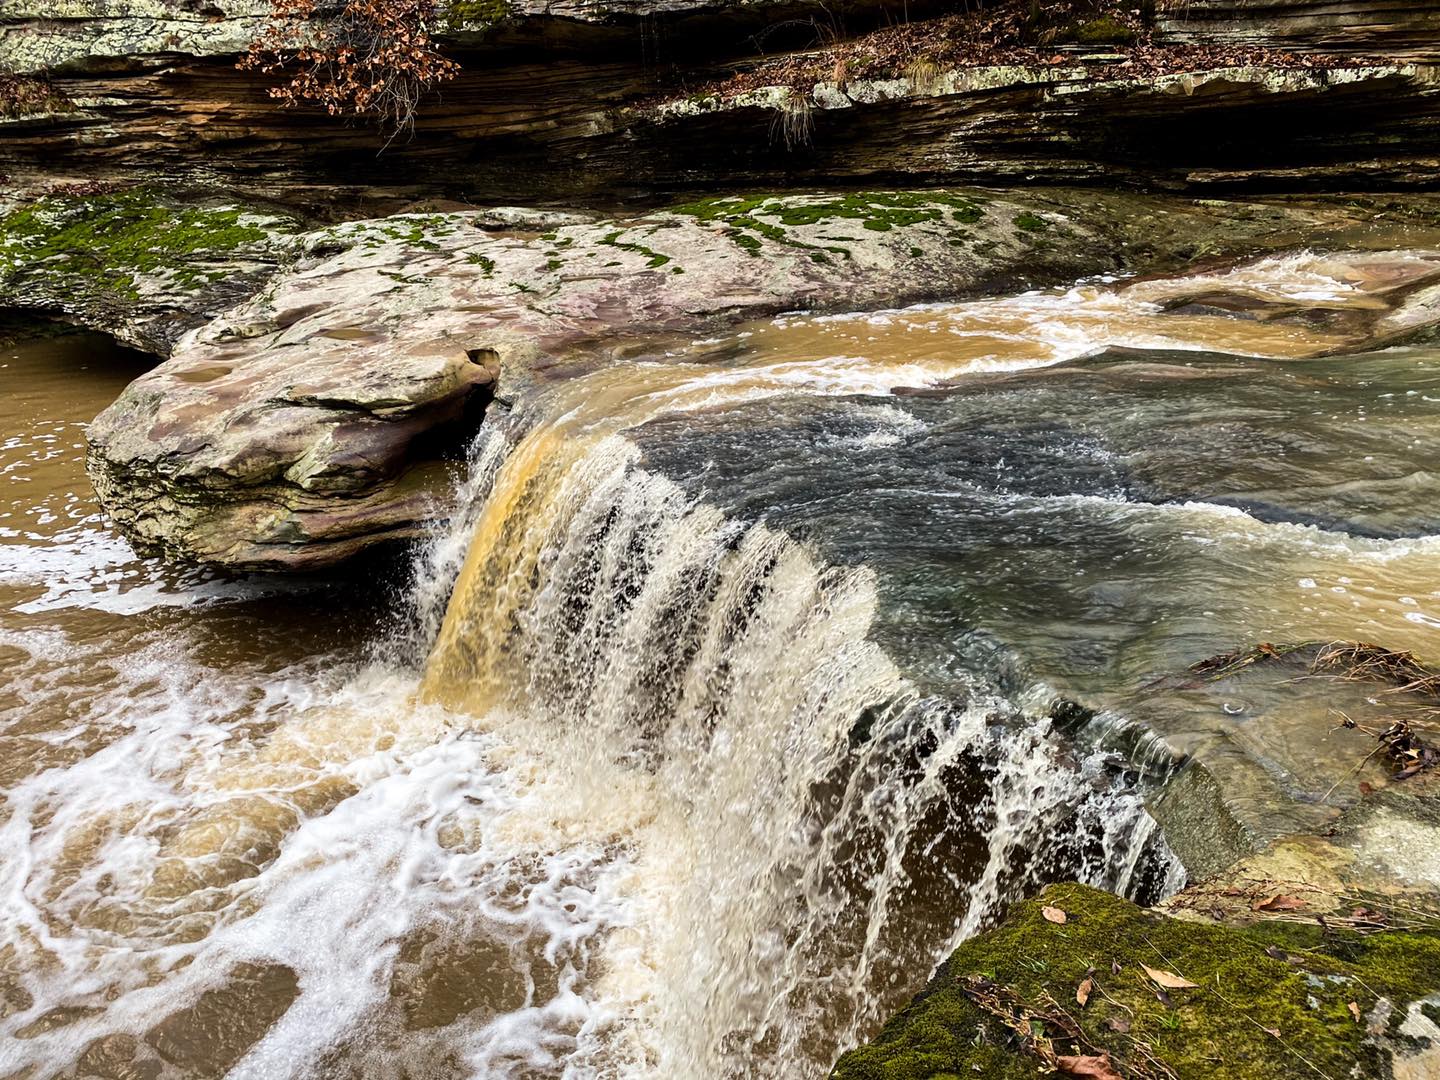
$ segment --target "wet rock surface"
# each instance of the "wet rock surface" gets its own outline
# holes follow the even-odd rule
[[[239,569],[330,565],[379,542],[408,538],[433,515],[437,459],[462,444],[492,392],[509,401],[555,365],[601,363],[628,342],[719,327],[740,318],[796,308],[823,310],[875,306],[1064,281],[1092,272],[1171,267],[1185,258],[1290,244],[1314,230],[1364,229],[1373,212],[1350,204],[1236,204],[1223,236],[1214,231],[1215,206],[1080,191],[1014,198],[995,192],[879,193],[718,199],[625,220],[553,212],[499,211],[396,216],[286,237],[296,260],[255,295],[180,339],[168,361],[138,381],[91,428],[91,475],[113,520],[143,549]]]

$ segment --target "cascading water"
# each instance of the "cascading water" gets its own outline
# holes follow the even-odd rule
[[[763,525],[742,526],[640,466],[635,446],[616,434],[562,439],[549,427],[529,432],[500,467],[427,672],[426,693],[484,719],[484,726],[543,767],[566,833],[607,838],[628,881],[627,929],[600,942],[594,996],[636,1029],[629,1050],[608,1017],[583,1034],[569,1067],[625,1075],[821,1075],[839,1046],[854,1043],[914,980],[954,939],[975,931],[1003,898],[1047,874],[1075,875],[1125,891],[1166,863],[1162,848],[1148,851],[1153,825],[1134,796],[1092,790],[1098,768],[1062,764],[1040,730],[1009,731],[996,722],[1015,706],[980,694],[960,703],[921,698],[867,634],[877,600],[871,574],[819,565],[803,547]],[[593,415],[622,424],[624,410],[611,398]],[[935,935],[915,944],[916,924],[931,924]]]
[[[1176,523],[1186,546],[1223,562],[1263,541],[1268,565],[1311,582],[1373,564],[1378,598],[1403,606],[1390,630],[1431,619],[1409,581],[1434,563],[1422,542],[1352,538],[1202,503],[1143,501],[1120,485],[1118,466],[1074,431],[1062,443],[1075,474],[1036,477],[1013,455],[988,458],[935,415],[972,373],[1032,370],[1116,344],[1146,350],[1221,349],[1242,356],[1305,356],[1343,343],[1343,332],[1161,308],[1171,300],[1217,287],[1337,310],[1364,309],[1374,265],[1427,273],[1433,259],[1378,256],[1354,271],[1312,256],[1268,261],[1225,275],[822,320],[788,320],[550,386],[477,444],[457,515],[419,554],[402,626],[379,641],[257,645],[257,626],[315,623],[339,597],[319,589],[259,601],[253,585],[207,584],[214,607],[184,608],[194,584],[136,576],[131,615],[112,592],[120,572],[69,533],[46,542],[44,565],[70,567],[64,591],[9,573],[0,646],[16,659],[4,732],[17,751],[0,833],[0,1074],[189,1077],[817,1076],[921,985],[935,962],[1017,896],[1052,878],[1075,877],[1148,899],[1178,886],[1180,874],[1123,767],[1052,732],[1042,680],[981,662],[944,619],[989,620],[1019,644],[1042,639],[1041,605],[1084,601],[1064,631],[1100,626],[1095,651],[1110,651],[1125,615],[1077,574],[1022,577],[1006,560],[1063,549],[1033,521],[1085,512],[1064,543],[1108,544],[1093,561],[1108,568]],[[1255,589],[1206,565],[1204,595],[1181,594],[1212,625],[1217,588],[1239,609]],[[859,495],[923,497],[925,519],[887,518]],[[896,538],[872,559],[835,539],[847,530]],[[670,468],[658,445],[692,445],[694,469]],[[890,391],[913,386],[938,393],[910,404]],[[1005,447],[1049,446],[1027,428]],[[754,491],[717,487],[749,469]],[[281,604],[262,625],[244,605]],[[900,586],[942,584],[918,603]],[[806,520],[844,524],[803,536]],[[1144,605],[1137,637],[1157,633]],[[980,578],[962,597],[945,583]]]
[[[1018,707],[975,686],[963,699],[924,698],[868,636],[876,605],[874,577],[862,568],[824,567],[807,549],[761,523],[744,526],[645,468],[623,431],[667,413],[771,394],[805,384],[807,373],[786,365],[724,371],[676,363],[600,373],[556,389],[503,459],[490,446],[482,456],[494,472],[479,517],[462,521],[473,539],[425,674],[424,695],[473,716],[533,759],[567,792],[567,814],[616,842],[616,858],[634,866],[633,929],[602,948],[597,996],[638,1024],[639,1042],[627,1060],[604,1023],[581,1040],[571,1066],[633,1074],[651,1065],[664,1075],[820,1075],[839,1047],[853,1044],[924,970],[1026,884],[1054,875],[1077,876],[1118,890],[1174,888],[1175,868],[1134,794],[1107,792],[1097,762],[1061,764],[1041,725],[1010,731]],[[852,385],[832,370],[814,369],[822,392]],[[916,946],[914,929],[927,923],[933,934]],[[872,365],[872,383],[898,377]]]

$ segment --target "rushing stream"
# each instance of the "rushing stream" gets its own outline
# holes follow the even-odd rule
[[[1347,356],[1408,287],[1435,277],[1440,255],[1402,252],[1344,258],[1298,255],[1188,279],[1115,283],[891,312],[768,320],[709,341],[659,344],[636,359],[554,383],[487,427],[457,479],[460,510],[418,551],[404,583],[363,593],[342,581],[221,580],[139,561],[102,523],[84,481],[82,426],[135,372],[138,359],[93,336],[39,337],[0,348],[6,442],[0,448],[0,789],[0,1077],[815,1077],[914,993],[949,949],[1044,881],[1075,877],[1149,901],[1180,886],[1184,873],[1142,805],[1158,773],[1051,726],[1057,693],[1173,736],[1245,743],[1245,722],[1201,693],[1162,716],[1148,714],[1139,686],[1239,642],[1335,636],[1440,654],[1440,349],[1409,344]]]

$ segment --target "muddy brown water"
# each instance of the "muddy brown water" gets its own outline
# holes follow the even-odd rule
[[[1440,657],[1440,351],[1421,345],[1366,353],[1364,335],[1440,264],[1432,251],[1359,256],[1290,256],[1177,282],[1112,283],[896,312],[770,320],[580,376],[481,436],[453,519],[416,553],[410,588],[210,576],[138,559],[104,524],[83,475],[83,428],[143,362],[95,335],[45,336],[0,348],[0,662],[0,1076],[287,1077],[816,1076],[916,990],[946,950],[1048,878],[1077,877],[1145,899],[1179,886],[1184,875],[1143,808],[1144,778],[1050,728],[1045,711],[1057,689],[1161,728],[1178,741],[1246,749],[1261,717],[1306,765],[1285,780],[1303,795],[1351,757],[1251,683],[1147,712],[1135,688],[1214,651],[1256,639],[1362,637]]]

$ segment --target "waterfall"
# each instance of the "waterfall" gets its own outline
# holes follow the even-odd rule
[[[471,540],[421,684],[424,698],[468,715],[543,775],[554,835],[602,844],[624,869],[625,923],[604,935],[592,959],[587,992],[597,1004],[565,1059],[568,1075],[822,1076],[837,1052],[871,1033],[955,944],[988,924],[1006,901],[1052,877],[1076,877],[1124,893],[1174,887],[1177,868],[1136,795],[1109,781],[1101,756],[1071,760],[1039,715],[976,684],[964,700],[924,697],[868,635],[877,605],[876,581],[866,568],[827,566],[812,550],[761,522],[739,523],[646,467],[624,430],[670,410],[715,404],[714,380],[641,367],[562,386],[476,455],[482,501],[456,520]],[[437,539],[423,566],[454,565],[454,531]],[[764,376],[726,388],[741,396],[769,390]]]
[[[26,639],[27,693],[68,720],[40,733],[35,767],[7,789],[0,843],[19,856],[0,866],[0,1060],[42,1080],[74,1073],[87,1054],[164,1076],[297,1077],[817,1078],[913,995],[955,944],[993,924],[1009,902],[1053,879],[1076,878],[1147,902],[1178,887],[1183,874],[1143,804],[1134,774],[1171,761],[1165,745],[1102,715],[1106,746],[1133,746],[1126,760],[1050,728],[1048,690],[956,648],[937,691],[919,669],[955,643],[907,641],[893,562],[788,532],[764,489],[735,501],[660,463],[659,443],[718,431],[742,439],[778,438],[800,396],[886,402],[887,429],[859,436],[880,453],[925,425],[889,391],[1049,365],[1112,345],[1302,357],[1347,338],[1307,327],[1167,309],[1198,287],[1190,280],[1105,287],[757,325],[730,338],[538,385],[516,410],[492,416],[472,453],[456,512],[417,555],[398,628],[364,651],[241,656],[256,615],[192,650],[224,609],[189,624],[137,621],[108,653],[60,632]],[[1271,281],[1338,306],[1371,302],[1307,255],[1203,281],[1251,295]],[[790,429],[796,483],[832,464],[803,426]],[[1051,497],[1150,513],[1155,507],[1065,492]],[[937,506],[961,483],[937,474]],[[946,558],[979,558],[962,535]]]

